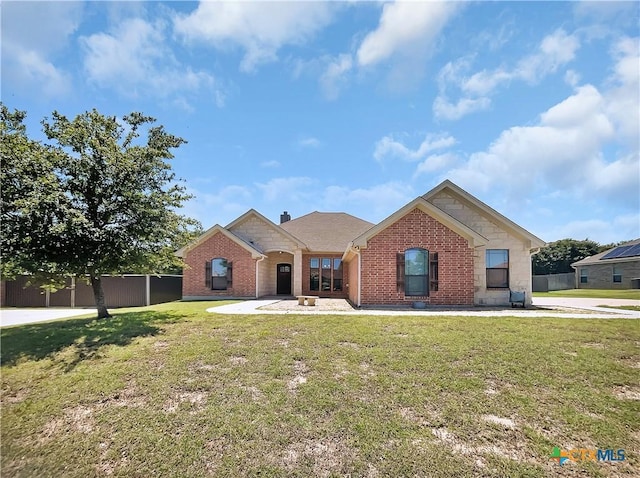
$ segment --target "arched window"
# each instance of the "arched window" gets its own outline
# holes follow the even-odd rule
[[[429,253],[426,249],[418,248],[413,248],[405,251],[404,256],[405,296],[427,296],[429,293]]]
[[[206,263],[205,272],[205,281],[207,286],[214,290],[226,290],[231,286],[232,280],[232,263],[224,258],[215,258]]]

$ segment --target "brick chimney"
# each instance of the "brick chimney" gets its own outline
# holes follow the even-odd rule
[[[283,214],[280,215],[280,224],[282,224],[291,220],[291,217],[287,211],[284,211]]]

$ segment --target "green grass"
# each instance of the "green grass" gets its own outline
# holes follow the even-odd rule
[[[629,299],[640,300],[640,290],[638,289],[617,290],[595,289],[573,289],[569,290],[563,290],[544,292],[534,292],[533,297],[565,297],[588,298],[621,299]]]
[[[640,321],[630,320],[551,319],[269,315],[261,316],[216,316],[203,311],[213,303],[172,303],[131,311],[117,311],[111,320],[76,319],[1,329],[2,389],[1,454],[2,477],[171,476],[354,476],[531,476],[636,476],[640,471],[640,417],[638,377]],[[554,447],[626,449],[627,460],[617,463],[570,463],[560,467],[548,458]],[[501,424],[486,419],[493,416],[514,421]]]

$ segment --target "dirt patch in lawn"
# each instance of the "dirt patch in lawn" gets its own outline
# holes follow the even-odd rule
[[[511,429],[515,429],[516,425],[514,421],[508,418],[504,418],[493,415],[482,415],[482,419],[487,422],[499,425],[505,428]]]
[[[195,413],[203,408],[206,402],[207,394],[200,391],[190,391],[186,392],[181,392],[173,394],[170,398],[165,401],[163,408],[164,411],[168,413],[174,413],[178,411],[179,407],[183,404],[187,404],[192,407],[192,413]]]
[[[282,463],[287,470],[292,472],[302,465],[309,466],[313,471],[312,475],[316,477],[343,476],[349,469],[351,464],[357,457],[357,451],[349,446],[341,438],[325,438],[318,440],[312,440],[310,439],[291,444],[284,452],[282,459]]]
[[[246,357],[242,356],[233,356],[228,359],[231,364],[236,366],[240,366],[245,364],[249,361]]]
[[[515,440],[513,436],[505,437],[505,440],[497,443],[495,441],[490,444],[475,444],[461,439],[444,427],[432,429],[432,433],[438,442],[445,444],[454,453],[471,457],[474,461],[475,465],[481,468],[487,467],[486,455],[492,455],[520,462],[531,461],[530,456],[531,454],[527,451],[523,440],[519,438]]]
[[[636,401],[640,400],[640,387],[636,386],[633,387],[629,386],[621,386],[614,389],[614,394],[618,399],[623,400],[632,400]]]
[[[134,382],[128,382],[126,386],[112,396],[101,400],[91,404],[81,405],[64,409],[62,417],[55,418],[46,423],[39,435],[39,442],[42,444],[54,439],[59,435],[71,432],[86,434],[92,433],[96,426],[95,413],[110,407],[142,407],[146,405],[147,401],[137,387]]]
[[[287,382],[287,388],[290,392],[295,393],[299,385],[303,384],[307,382],[307,378],[304,374],[308,371],[306,364],[302,361],[295,361],[293,368],[295,376]]]

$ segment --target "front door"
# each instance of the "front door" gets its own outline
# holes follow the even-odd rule
[[[291,295],[291,264],[282,263],[277,265],[277,295]]]

